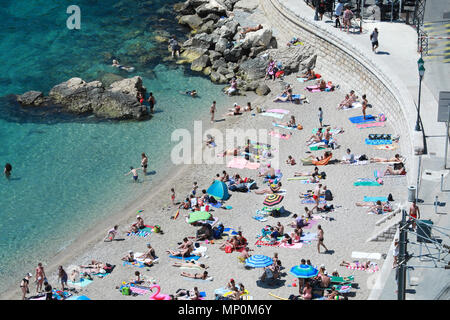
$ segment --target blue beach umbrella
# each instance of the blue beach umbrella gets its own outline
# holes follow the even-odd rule
[[[272,258],[269,257],[264,255],[254,255],[249,258],[248,257],[245,261],[246,266],[252,267],[255,268],[263,268],[273,264],[273,262]]]
[[[303,265],[299,265],[292,267],[289,273],[295,277],[300,278],[310,278],[315,276],[318,274],[318,270],[311,266],[302,264]]]

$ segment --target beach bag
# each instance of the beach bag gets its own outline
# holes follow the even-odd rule
[[[130,288],[128,287],[123,287],[121,292],[123,296],[124,295],[130,295]]]
[[[230,246],[226,246],[225,249],[225,253],[232,253],[232,247]]]
[[[303,128],[303,126],[299,124],[297,127],[298,130],[302,130]]]
[[[380,113],[379,116],[379,121],[381,122],[385,122],[386,121],[386,117],[384,113]]]
[[[368,157],[364,154],[360,156],[358,160],[361,161],[369,160],[368,159]]]
[[[392,194],[390,193],[387,198],[389,202],[390,200],[390,202],[393,201],[394,201]]]
[[[162,232],[161,231],[161,227],[159,225],[155,225],[153,229],[153,232],[158,233]]]
[[[319,178],[322,179],[326,179],[326,173],[325,172],[321,172],[319,175]]]

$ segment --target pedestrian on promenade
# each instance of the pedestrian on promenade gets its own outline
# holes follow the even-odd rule
[[[338,26],[338,24],[341,29],[342,27],[340,22],[340,18],[343,13],[343,10],[344,6],[342,2],[342,0],[338,0],[338,4],[336,5],[335,12],[336,21],[335,24],[335,28],[339,27]]]
[[[214,115],[216,111],[216,101],[213,101],[213,105],[212,103],[210,110],[211,116],[211,123],[214,123]]]
[[[325,246],[323,242],[324,238],[324,233],[321,227],[321,225],[317,225],[319,226],[317,227],[319,231],[318,232],[318,243],[317,245],[318,253],[320,253],[320,246],[322,246],[324,247],[326,251],[324,252],[328,252],[329,251],[326,246]]]
[[[419,219],[420,219],[420,212],[419,208],[416,204],[416,201],[414,200],[411,205],[409,213],[410,219],[410,220],[414,220],[412,222],[412,227],[415,231],[416,227],[416,220]]]
[[[353,17],[353,13],[350,8],[349,6],[345,6],[346,9],[343,14],[343,18],[344,30],[345,32],[345,28],[347,29],[347,33],[349,33],[349,31],[351,24],[351,20]]]
[[[372,50],[375,54],[377,49],[379,45],[378,40],[378,31],[376,27],[370,36],[370,39],[372,43]]]
[[[318,11],[320,18],[321,22],[323,20],[323,16],[326,10],[326,5],[325,0],[320,0],[320,2],[318,6]]]

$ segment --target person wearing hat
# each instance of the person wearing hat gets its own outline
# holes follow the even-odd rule
[[[149,259],[153,260],[156,259],[156,256],[154,248],[152,247],[150,243],[147,243],[147,245],[148,251],[139,257],[136,258],[145,259]]]
[[[241,110],[241,107],[236,103],[234,103],[233,108],[228,110],[231,112],[225,114],[225,116],[233,116],[240,115],[242,114],[240,110]]]
[[[29,293],[29,282],[32,276],[32,274],[31,273],[27,273],[24,278],[23,278],[21,282],[20,287],[22,291],[22,300],[25,300],[26,298],[26,294]]]
[[[135,260],[134,254],[132,250],[129,250],[127,255],[121,259],[124,261],[131,262],[132,262],[136,261]]]
[[[225,287],[226,289],[230,289],[232,291],[237,291],[237,289],[234,279],[232,279],[234,278],[230,279],[228,283],[227,283]]]

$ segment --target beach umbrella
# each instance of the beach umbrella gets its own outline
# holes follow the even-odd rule
[[[248,257],[245,261],[246,266],[252,267],[255,268],[261,268],[266,267],[272,264],[273,264],[273,262],[272,258],[269,257],[264,255],[254,255],[249,258]]]
[[[311,266],[302,264],[303,265],[299,265],[292,267],[289,273],[295,277],[300,278],[310,278],[315,276],[318,274],[318,270]]]
[[[281,195],[275,194],[271,194],[267,196],[264,201],[263,204],[269,206],[273,206],[278,204],[282,201],[284,197]]]
[[[210,218],[211,216],[212,215],[208,212],[204,211],[197,211],[190,213],[188,221],[188,223],[193,223],[202,220],[206,220]]]

